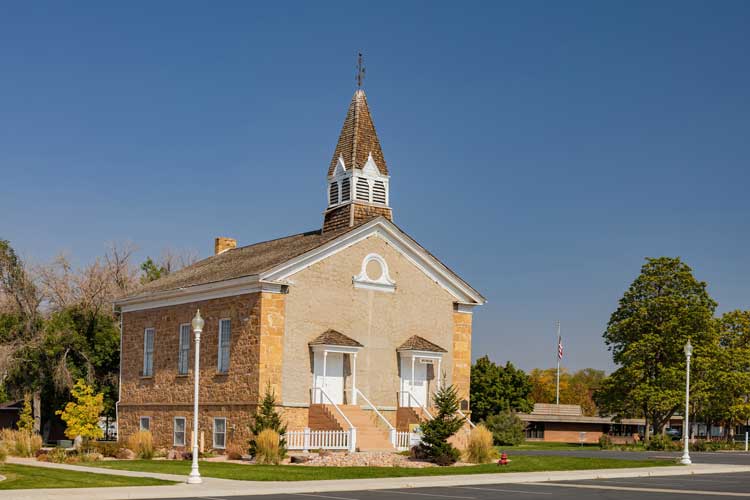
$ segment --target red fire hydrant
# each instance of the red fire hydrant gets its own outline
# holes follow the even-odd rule
[[[498,465],[502,465],[503,466],[508,464],[508,457],[506,452],[502,452],[501,456],[498,462]]]

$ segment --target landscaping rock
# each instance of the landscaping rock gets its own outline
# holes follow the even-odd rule
[[[182,458],[182,454],[178,451],[174,449],[170,449],[166,454],[166,459],[169,460],[178,460]]]
[[[133,451],[126,448],[121,448],[121,449],[117,451],[116,458],[122,460],[132,460],[136,458],[136,456],[134,452]]]
[[[416,468],[433,467],[437,465],[426,461],[415,460],[400,454],[392,452],[357,452],[353,453],[345,452],[334,453],[329,451],[316,455],[309,456],[307,461],[294,462],[296,457],[292,457],[292,463],[296,463],[303,466],[326,466],[343,467],[347,466],[362,467],[395,467]]]
[[[311,459],[311,457],[303,455],[294,455],[290,457],[290,463],[295,464],[299,464],[309,462]]]

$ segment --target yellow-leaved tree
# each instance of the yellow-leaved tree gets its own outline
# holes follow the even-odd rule
[[[34,421],[32,413],[31,399],[29,395],[27,394],[24,399],[24,404],[23,409],[19,417],[17,424],[18,429],[29,434],[33,434],[33,429]]]
[[[84,379],[79,379],[71,390],[71,394],[75,401],[68,402],[63,410],[59,410],[56,412],[66,424],[65,435],[71,439],[75,439],[79,435],[85,441],[89,439],[98,439],[103,437],[103,431],[99,425],[100,416],[104,409],[103,397],[103,393],[95,394],[93,387],[85,383]]]

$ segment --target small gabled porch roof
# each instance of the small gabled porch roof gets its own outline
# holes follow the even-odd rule
[[[405,341],[397,350],[400,351],[419,351],[439,353],[445,353],[448,351],[440,346],[431,342],[421,336],[415,335]]]
[[[362,348],[365,346],[357,341],[333,329],[329,329],[308,343],[308,345],[312,347],[319,346],[331,346],[346,347],[358,349]]]

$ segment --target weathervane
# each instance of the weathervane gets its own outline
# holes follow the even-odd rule
[[[363,64],[363,55],[361,52],[358,53],[357,72],[355,79],[357,83],[357,87],[361,89],[364,79],[366,70]]]

